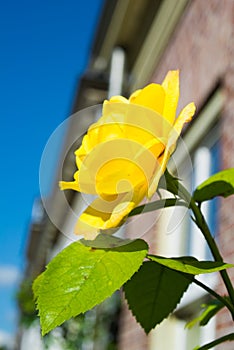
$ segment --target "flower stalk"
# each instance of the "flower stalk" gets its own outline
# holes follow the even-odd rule
[[[229,302],[228,300],[220,295],[203,283],[195,278],[193,280],[194,283],[206,291],[211,295],[214,297],[227,307],[231,313],[232,315],[234,312],[234,305],[230,303]]]
[[[201,231],[207,243],[215,261],[219,262],[223,262],[223,259],[221,255],[217,245],[212,235],[204,217],[201,210],[200,206],[197,205],[193,198],[184,186],[180,183],[178,188],[179,196],[187,202],[189,207],[192,211],[194,215],[194,221]],[[229,309],[232,315],[234,321],[234,291],[232,283],[230,279],[226,270],[222,270],[220,273],[227,290],[233,307]]]

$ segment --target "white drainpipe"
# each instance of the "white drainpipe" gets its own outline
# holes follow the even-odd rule
[[[115,48],[114,48],[112,53],[110,71],[109,84],[108,99],[112,96],[119,95],[121,95],[122,91],[124,76],[125,57],[125,53],[123,49],[121,47],[117,47]]]

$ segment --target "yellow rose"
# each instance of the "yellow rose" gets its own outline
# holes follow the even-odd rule
[[[96,195],[97,197],[80,216],[75,227],[75,233],[83,236],[87,239],[94,239],[100,231],[118,227],[131,211],[135,207],[146,197],[151,198],[157,188],[159,180],[166,168],[167,163],[176,145],[177,140],[185,123],[190,121],[195,112],[195,106],[192,102],[184,108],[176,120],[176,111],[179,95],[179,71],[169,71],[162,84],[151,84],[140,90],[135,91],[128,100],[121,96],[116,96],[104,102],[102,117],[88,129],[87,133],[84,137],[80,148],[75,151],[77,171],[74,175],[74,181],[70,182],[60,181],[61,190],[71,189],[88,194]]]

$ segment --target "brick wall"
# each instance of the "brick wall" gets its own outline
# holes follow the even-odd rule
[[[207,98],[214,89],[218,82],[222,85],[225,94],[226,100],[222,115],[222,134],[221,138],[222,156],[222,168],[234,167],[234,65],[233,44],[234,0],[192,0],[186,9],[181,20],[176,29],[163,56],[152,77],[151,82],[161,82],[167,71],[171,69],[180,69],[181,89],[181,97],[178,109],[179,111],[187,102],[194,101],[199,109],[205,102]],[[221,201],[219,244],[225,260],[234,263],[234,196]],[[120,350],[142,350],[147,349],[145,336],[131,318],[125,305],[122,315],[121,324]],[[233,324],[229,315],[226,311],[222,311],[217,319],[217,337],[232,331]],[[216,350],[230,350],[234,348],[234,342],[228,342],[220,346]],[[230,274],[234,283],[234,269],[231,269]],[[220,283],[218,292],[225,292]],[[137,339],[137,344],[132,340]],[[154,229],[149,235],[153,235]]]
[[[164,55],[152,78],[152,81],[161,81],[168,70],[174,68],[179,68],[181,73],[181,96],[179,109],[193,99],[199,109],[203,104],[218,82],[222,85],[225,96],[225,104],[221,118],[221,148],[222,158],[221,160],[223,168],[234,167],[234,140],[233,136],[234,128],[234,69],[233,41],[234,35],[233,31],[234,15],[234,2],[229,0],[193,0],[185,12],[182,20],[178,26]],[[224,200],[221,200],[219,244],[223,255],[226,261],[234,263],[234,247],[233,240],[234,218],[233,214],[234,208],[234,196]],[[233,324],[230,316],[227,311],[222,311],[217,319],[217,338],[229,332],[233,331]],[[217,347],[217,350],[229,350],[233,349],[233,342],[228,342]],[[218,293],[226,293],[221,283],[218,287]],[[229,273],[234,283],[234,269],[230,269]]]
[[[161,82],[167,71],[171,69],[179,69],[181,80],[181,96],[178,109],[180,110],[184,105],[193,100],[199,108],[202,105],[217,82],[221,80],[231,65],[231,47],[233,39],[232,32],[233,14],[234,2],[231,0],[192,0],[185,11],[181,20],[177,27],[163,56],[153,75],[151,80],[155,82]]]
[[[130,311],[129,312],[128,306],[125,300],[123,300],[123,304],[122,311],[121,313],[119,322],[120,326],[119,338],[118,343],[118,349],[125,350],[142,350],[147,349],[148,340],[147,337],[141,327],[136,321],[134,315],[133,317]]]
[[[234,139],[233,135],[234,129],[234,64],[234,58],[233,51],[230,50],[230,57],[232,57],[232,62],[228,68],[224,77],[224,89],[226,98],[222,118],[222,165],[224,169],[227,168],[234,167]],[[220,221],[220,228],[219,245],[225,260],[234,264],[234,214],[234,196],[221,200]],[[224,335],[224,333],[229,333],[233,332],[233,323],[230,316],[227,312],[224,311],[219,314],[217,328],[217,336],[220,337]],[[220,345],[216,350],[232,350],[234,346],[233,342],[229,342],[224,345]],[[228,272],[233,282],[234,282],[234,269],[230,269]],[[226,293],[226,291],[221,283],[219,287],[219,292]]]

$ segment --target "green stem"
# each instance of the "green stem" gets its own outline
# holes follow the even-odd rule
[[[228,302],[229,301],[217,293],[212,289],[210,288],[206,285],[200,281],[194,278],[193,281],[194,283],[205,290],[211,295],[213,296],[229,309],[232,314],[234,313],[234,306]]]
[[[195,222],[200,229],[203,235],[206,240],[215,261],[219,262],[223,262],[223,259],[221,255],[214,239],[212,236],[208,226],[204,217],[199,207],[195,202],[188,191],[180,183],[179,186],[179,196],[187,202],[190,208],[193,212],[195,218]],[[234,290],[230,279],[228,275],[226,270],[221,270],[223,271],[220,271],[221,276],[226,287],[231,301],[234,306]],[[232,316],[234,320],[234,312],[232,312]]]
[[[187,203],[178,199],[179,198],[169,198],[167,199],[163,199],[148,203],[141,205],[135,208],[130,212],[128,216],[132,216],[149,212],[153,211],[167,207],[178,206],[183,206],[188,207]]]
[[[205,345],[200,347],[197,347],[194,349],[199,350],[208,350],[212,348],[217,345],[227,341],[233,341],[234,339],[234,333],[229,333],[231,334],[228,334],[215,340],[216,341],[213,341]]]

